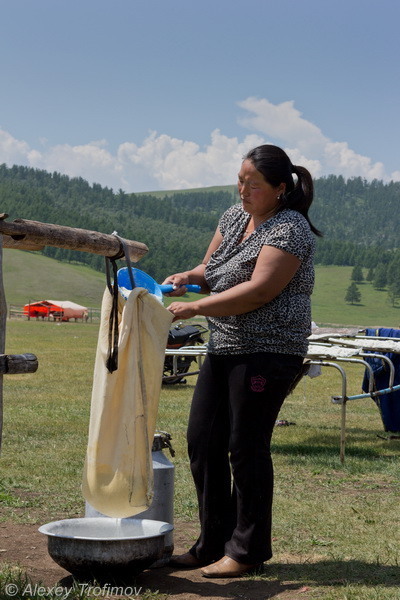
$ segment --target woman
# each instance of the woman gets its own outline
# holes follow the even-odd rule
[[[310,298],[314,281],[313,259],[315,244],[313,234],[322,235],[309,221],[308,210],[313,200],[313,186],[310,173],[303,167],[293,165],[285,152],[274,145],[263,145],[252,150],[244,157],[238,177],[238,187],[241,203],[231,207],[223,214],[203,262],[192,270],[170,276],[164,281],[177,286],[172,295],[183,295],[186,283],[200,284],[203,292],[211,295],[192,302],[173,302],[168,308],[177,320],[203,315],[208,318],[210,333],[208,352],[196,384],[188,425],[188,448],[192,473],[198,496],[201,531],[199,538],[189,552],[175,558],[171,564],[183,567],[202,567],[202,574],[207,577],[235,577],[251,571],[271,557],[271,515],[273,488],[273,471],[270,449],[272,431],[282,403],[300,372],[307,349],[307,338],[311,332]],[[293,173],[298,177],[294,184]]]

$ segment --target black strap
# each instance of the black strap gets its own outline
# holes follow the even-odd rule
[[[118,315],[118,289],[117,266],[116,260],[125,256],[126,261],[128,265],[128,272],[132,288],[132,290],[135,286],[129,254],[124,240],[114,233],[120,243],[120,250],[113,258],[105,257],[107,286],[112,296],[112,306],[109,317],[108,348],[108,356],[106,362],[107,369],[111,373],[118,369],[118,344],[119,338]],[[111,281],[110,268],[112,264],[113,272],[113,282]]]
[[[109,317],[108,349],[108,356],[106,362],[106,366],[109,372],[112,373],[118,368],[118,340],[119,336],[118,325],[118,292],[117,267],[115,259],[110,259],[106,256],[106,265],[107,285],[112,297],[112,306]],[[110,271],[110,262],[113,269],[114,280],[111,284]]]
[[[135,287],[135,284],[133,276],[132,266],[128,250],[124,239],[120,237],[116,234],[114,233],[115,237],[116,236],[120,243],[122,251],[126,261],[128,269],[128,274],[130,279],[131,287],[132,291]]]

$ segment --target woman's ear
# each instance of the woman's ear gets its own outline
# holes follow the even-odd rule
[[[282,182],[278,187],[278,195],[284,195],[286,190],[286,183]]]

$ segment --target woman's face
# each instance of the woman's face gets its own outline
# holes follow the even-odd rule
[[[274,214],[278,205],[278,197],[285,192],[286,185],[282,182],[277,188],[267,182],[261,172],[258,171],[250,160],[246,159],[242,164],[238,176],[238,189],[240,197],[242,201],[243,209],[254,217],[259,221],[267,219]]]

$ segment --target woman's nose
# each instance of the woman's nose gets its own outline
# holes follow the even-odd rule
[[[242,182],[238,184],[239,190],[240,195],[243,196],[248,194],[249,188],[245,183]]]

